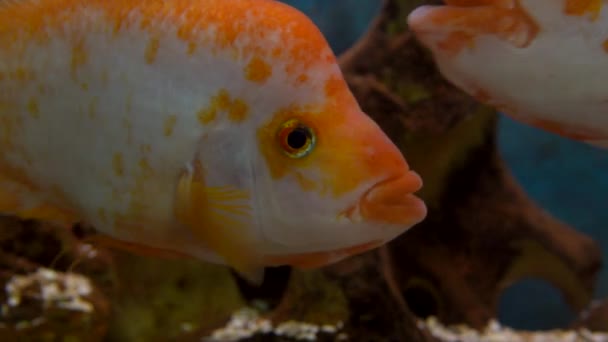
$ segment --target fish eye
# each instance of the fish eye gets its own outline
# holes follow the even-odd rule
[[[315,135],[312,129],[295,119],[291,119],[282,124],[278,133],[278,138],[281,146],[285,154],[293,158],[302,158],[312,151],[316,142]]]

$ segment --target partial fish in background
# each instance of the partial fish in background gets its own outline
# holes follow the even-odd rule
[[[430,49],[442,74],[455,85],[482,102],[495,107],[504,113],[522,122],[571,138],[608,149],[608,0],[445,0],[445,6],[422,6],[413,11],[408,18],[409,26],[419,40]]]
[[[364,114],[345,83],[335,57],[320,31],[306,16],[283,3],[266,0],[0,0],[0,213],[50,221],[69,227],[79,221],[93,226],[113,243],[141,251],[164,251],[231,266],[252,282],[260,282],[265,266],[319,267],[385,244],[423,219],[427,213],[424,203],[413,194],[423,186],[420,177],[411,170],[399,150],[373,121]]]

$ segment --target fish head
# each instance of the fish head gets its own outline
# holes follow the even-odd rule
[[[608,26],[604,17],[608,14],[601,10],[605,1],[541,0],[446,0],[443,6],[421,6],[409,14],[408,23],[411,30],[420,42],[429,49],[442,75],[453,84],[481,102],[492,106],[517,120],[560,135],[583,141],[596,141],[606,140],[606,134],[597,128],[605,126],[606,120],[595,113],[605,112],[603,84],[605,77],[601,71],[607,68],[605,34]]]
[[[279,97],[284,104],[277,107],[270,117],[257,128],[256,140],[255,190],[261,230],[264,236],[269,263],[317,266],[328,264],[382,245],[404,232],[422,220],[426,214],[426,206],[414,193],[422,187],[421,177],[410,169],[403,154],[376,123],[362,111],[347,84],[333,55],[312,65],[304,73],[308,81],[294,89],[292,94]],[[276,89],[269,96],[275,99],[280,90]],[[282,98],[292,98],[285,103]]]
[[[282,3],[273,1],[259,1],[254,8],[236,19],[246,18],[243,28],[234,40],[238,53],[228,55],[221,65],[228,65],[230,77],[221,77],[227,91],[217,102],[222,109],[232,110],[237,98],[242,99],[240,109],[247,107],[247,115],[236,122],[215,120],[200,147],[200,171],[195,167],[187,171],[177,193],[182,194],[180,220],[197,232],[218,255],[250,279],[259,279],[257,268],[275,265],[287,265],[303,267],[322,266],[379,246],[396,237],[422,220],[426,214],[425,203],[413,194],[422,187],[421,178],[410,169],[402,153],[375,122],[362,111],[347,84],[330,46],[314,23],[302,13]]]
[[[355,105],[354,99],[342,103],[338,102],[321,108],[290,108],[280,111],[265,125],[260,128],[258,138],[260,153],[256,191],[259,196],[260,220],[265,237],[276,258],[289,261],[287,255],[300,255],[308,253],[328,253],[328,262],[341,259],[353,253],[359,253],[383,244],[399,235],[423,219],[427,212],[423,202],[413,194],[422,187],[421,178],[410,169],[401,152],[375,123]],[[347,91],[343,80],[332,80],[342,88]]]

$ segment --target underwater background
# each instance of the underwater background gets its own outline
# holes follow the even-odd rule
[[[552,215],[591,237],[602,246],[604,266],[608,264],[608,201],[607,197],[608,191],[608,152],[518,123],[501,115],[498,140],[501,153],[517,180],[531,198]],[[568,308],[556,289],[541,281],[531,279],[515,284],[504,292],[500,302],[499,319],[503,324],[522,329],[549,329],[567,325],[576,317]],[[383,1],[373,0],[285,0],[283,1],[305,12],[321,29],[338,55],[359,39],[380,9]],[[608,270],[604,267],[598,280],[595,297],[604,298],[608,296]]]

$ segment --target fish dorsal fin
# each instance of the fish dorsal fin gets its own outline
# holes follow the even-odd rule
[[[177,220],[191,230],[195,236],[201,239],[231,267],[242,277],[253,284],[258,285],[263,281],[264,269],[259,255],[253,248],[251,233],[246,224],[251,218],[248,192],[231,187],[210,187],[206,185],[203,167],[198,160],[189,165],[180,177],[177,185],[175,215]]]

